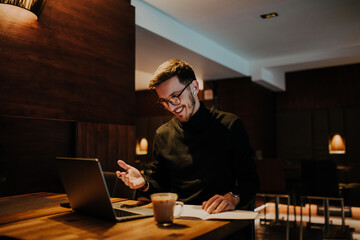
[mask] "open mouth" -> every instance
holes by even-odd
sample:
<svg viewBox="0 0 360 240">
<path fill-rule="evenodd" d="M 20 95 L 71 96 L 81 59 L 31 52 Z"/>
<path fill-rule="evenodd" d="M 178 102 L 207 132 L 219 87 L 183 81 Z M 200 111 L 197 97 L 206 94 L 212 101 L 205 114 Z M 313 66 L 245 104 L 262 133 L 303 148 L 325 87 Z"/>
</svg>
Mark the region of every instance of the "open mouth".
<svg viewBox="0 0 360 240">
<path fill-rule="evenodd" d="M 184 107 L 183 105 L 182 107 L 177 108 L 173 111 L 177 114 L 179 114 L 183 111 Z"/>
</svg>

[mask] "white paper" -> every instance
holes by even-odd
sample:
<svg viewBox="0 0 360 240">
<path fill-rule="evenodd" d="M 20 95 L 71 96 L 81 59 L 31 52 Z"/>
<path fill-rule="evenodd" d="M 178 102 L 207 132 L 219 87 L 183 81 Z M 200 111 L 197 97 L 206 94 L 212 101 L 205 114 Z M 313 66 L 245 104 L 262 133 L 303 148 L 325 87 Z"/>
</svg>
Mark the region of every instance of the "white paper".
<svg viewBox="0 0 360 240">
<path fill-rule="evenodd" d="M 234 219 L 239 220 L 244 219 L 242 220 L 249 219 L 255 219 L 259 212 L 240 210 L 236 210 L 223 212 L 214 214 L 210 214 L 203 210 L 201 206 L 202 205 L 191 205 L 185 204 L 183 208 L 183 210 L 180 216 L 180 218 L 189 219 L 201 219 L 205 220 L 212 219 Z"/>
</svg>

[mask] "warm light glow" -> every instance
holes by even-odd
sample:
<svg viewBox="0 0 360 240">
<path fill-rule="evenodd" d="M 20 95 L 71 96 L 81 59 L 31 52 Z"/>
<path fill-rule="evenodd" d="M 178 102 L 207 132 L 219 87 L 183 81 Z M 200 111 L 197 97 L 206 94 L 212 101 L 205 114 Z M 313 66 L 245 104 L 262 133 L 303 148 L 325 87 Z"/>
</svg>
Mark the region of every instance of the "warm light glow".
<svg viewBox="0 0 360 240">
<path fill-rule="evenodd" d="M 142 138 L 140 142 L 140 151 L 147 151 L 148 147 L 148 143 L 146 138 Z"/>
<path fill-rule="evenodd" d="M 211 89 L 205 89 L 204 92 L 204 100 L 213 100 L 214 96 L 213 95 L 213 90 Z"/>
<path fill-rule="evenodd" d="M 332 154 L 345 154 L 345 143 L 343 139 L 340 134 L 335 134 L 331 139 L 330 137 L 329 144 L 329 153 Z"/>
<path fill-rule="evenodd" d="M 146 138 L 143 138 L 139 141 L 141 142 L 137 142 L 136 147 L 136 154 L 139 155 L 145 155 L 147 154 L 148 146 L 148 142 Z"/>
<path fill-rule="evenodd" d="M 37 18 L 38 20 L 37 16 L 32 13 L 21 8 L 10 5 L 4 4 L 0 4 L 0 20 L 3 21 L 15 22 L 19 24 L 26 25 L 28 24 L 32 26 L 36 23 L 38 23 Z"/>
<path fill-rule="evenodd" d="M 266 19 L 276 17 L 279 15 L 275 12 L 273 12 L 271 13 L 259 15 L 262 17 L 260 18 Z"/>
<path fill-rule="evenodd" d="M 9 6 L 16 7 L 18 8 L 27 10 L 31 12 L 36 15 L 37 19 L 39 17 L 42 10 L 44 6 L 45 2 L 45 0 L 0 0 L 0 7 L 4 7 Z"/>
<path fill-rule="evenodd" d="M 204 83 L 203 79 L 197 78 L 197 79 L 199 86 L 199 90 L 203 90 L 204 88 Z"/>
</svg>

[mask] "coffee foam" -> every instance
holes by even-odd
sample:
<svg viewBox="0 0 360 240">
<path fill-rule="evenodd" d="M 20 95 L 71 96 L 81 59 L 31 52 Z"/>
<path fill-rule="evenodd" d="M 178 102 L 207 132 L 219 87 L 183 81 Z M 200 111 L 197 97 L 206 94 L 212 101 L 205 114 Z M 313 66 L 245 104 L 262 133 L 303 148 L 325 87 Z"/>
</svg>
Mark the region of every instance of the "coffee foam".
<svg viewBox="0 0 360 240">
<path fill-rule="evenodd" d="M 151 200 L 152 199 L 154 201 L 176 201 L 177 199 L 176 197 L 166 196 L 152 196 Z"/>
</svg>

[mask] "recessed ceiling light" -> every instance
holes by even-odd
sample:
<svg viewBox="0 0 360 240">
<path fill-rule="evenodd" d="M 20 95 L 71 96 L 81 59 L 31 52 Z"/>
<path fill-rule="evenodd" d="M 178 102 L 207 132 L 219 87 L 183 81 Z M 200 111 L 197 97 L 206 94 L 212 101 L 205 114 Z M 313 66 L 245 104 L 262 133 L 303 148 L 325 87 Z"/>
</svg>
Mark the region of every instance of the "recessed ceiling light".
<svg viewBox="0 0 360 240">
<path fill-rule="evenodd" d="M 271 12 L 273 13 L 269 13 L 260 15 L 262 17 L 260 18 L 266 19 L 274 17 L 277 17 L 279 15 L 275 12 Z"/>
</svg>

